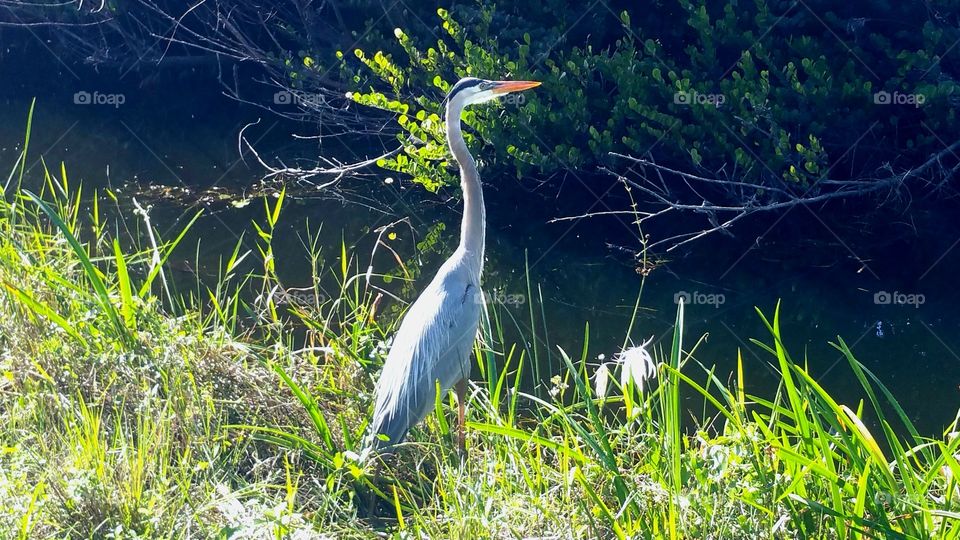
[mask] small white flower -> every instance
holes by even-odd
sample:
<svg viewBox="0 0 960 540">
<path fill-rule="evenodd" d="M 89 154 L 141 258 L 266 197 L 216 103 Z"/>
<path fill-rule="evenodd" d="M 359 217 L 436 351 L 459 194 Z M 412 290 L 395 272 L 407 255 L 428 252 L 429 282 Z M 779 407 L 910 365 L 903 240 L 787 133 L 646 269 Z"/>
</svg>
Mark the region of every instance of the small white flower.
<svg viewBox="0 0 960 540">
<path fill-rule="evenodd" d="M 554 375 L 550 380 L 552 386 L 549 391 L 549 395 L 555 398 L 562 395 L 565 390 L 567 389 L 568 385 L 559 375 Z"/>
<path fill-rule="evenodd" d="M 645 383 L 648 379 L 656 378 L 657 374 L 657 366 L 646 347 L 653 341 L 652 337 L 640 345 L 626 349 L 616 355 L 615 360 L 621 364 L 621 373 L 620 380 L 622 386 L 626 387 L 628 382 L 632 380 L 642 394 Z"/>
<path fill-rule="evenodd" d="M 598 399 L 604 400 L 607 392 L 609 376 L 609 369 L 606 363 L 600 365 L 595 374 L 595 394 Z"/>
</svg>

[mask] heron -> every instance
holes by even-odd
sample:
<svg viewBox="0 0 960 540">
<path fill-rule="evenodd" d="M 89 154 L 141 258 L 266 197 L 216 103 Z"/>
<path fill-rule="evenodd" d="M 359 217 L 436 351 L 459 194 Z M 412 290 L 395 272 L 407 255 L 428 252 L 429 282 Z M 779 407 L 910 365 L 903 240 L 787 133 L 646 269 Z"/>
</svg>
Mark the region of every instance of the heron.
<svg viewBox="0 0 960 540">
<path fill-rule="evenodd" d="M 465 401 L 470 370 L 470 356 L 478 329 L 483 301 L 480 282 L 483 267 L 485 240 L 485 208 L 481 183 L 475 160 L 468 149 L 461 130 L 461 114 L 466 106 L 490 101 L 507 94 L 536 87 L 541 83 L 532 81 L 493 81 L 469 77 L 458 80 L 446 97 L 445 128 L 449 148 L 459 167 L 463 201 L 463 209 L 459 245 L 406 313 L 394 338 L 375 390 L 376 398 L 370 433 L 372 450 L 382 451 L 403 441 L 409 430 L 423 419 L 434 405 L 438 387 L 442 397 L 455 388 L 458 404 L 458 442 L 461 455 L 465 453 Z"/>
</svg>

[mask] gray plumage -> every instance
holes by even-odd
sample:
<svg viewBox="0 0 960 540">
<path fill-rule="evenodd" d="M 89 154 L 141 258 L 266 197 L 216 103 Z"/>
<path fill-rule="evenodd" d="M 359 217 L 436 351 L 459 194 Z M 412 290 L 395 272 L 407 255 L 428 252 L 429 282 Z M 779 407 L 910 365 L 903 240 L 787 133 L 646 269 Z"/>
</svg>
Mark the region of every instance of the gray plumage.
<svg viewBox="0 0 960 540">
<path fill-rule="evenodd" d="M 470 355 L 477 333 L 483 301 L 480 285 L 483 263 L 485 224 L 485 212 L 482 189 L 476 165 L 466 146 L 461 132 L 460 117 L 464 106 L 490 100 L 506 93 L 533 87 L 540 83 L 521 81 L 494 81 L 466 78 L 454 85 L 447 97 L 446 116 L 446 132 L 451 151 L 460 168 L 464 205 L 460 242 L 457 248 L 407 312 L 394 339 L 376 387 L 376 401 L 368 446 L 371 450 L 383 450 L 403 441 L 410 429 L 424 418 L 435 405 L 437 385 L 443 394 L 470 376 Z M 462 418 L 463 395 L 458 401 Z M 459 427 L 462 446 L 463 430 L 462 423 Z"/>
<path fill-rule="evenodd" d="M 445 263 L 439 272 L 406 314 L 391 348 L 377 387 L 377 396 L 372 433 L 386 436 L 385 442 L 378 437 L 375 446 L 381 448 L 401 442 L 410 428 L 424 418 L 434 406 L 438 380 L 441 391 L 445 392 L 470 374 L 470 353 L 477 332 L 482 302 L 478 270 L 469 266 L 467 253 L 459 249 L 457 253 Z"/>
</svg>

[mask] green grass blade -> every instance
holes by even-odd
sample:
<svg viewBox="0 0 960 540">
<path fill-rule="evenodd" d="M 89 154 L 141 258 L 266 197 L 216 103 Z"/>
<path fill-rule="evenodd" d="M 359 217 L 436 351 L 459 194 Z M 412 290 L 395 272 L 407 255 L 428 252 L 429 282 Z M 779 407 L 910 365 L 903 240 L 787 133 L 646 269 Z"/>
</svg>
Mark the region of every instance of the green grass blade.
<svg viewBox="0 0 960 540">
<path fill-rule="evenodd" d="M 126 327 L 132 331 L 135 331 L 136 323 L 131 284 L 124 256 L 121 250 L 118 239 L 114 239 L 113 246 L 117 269 L 118 282 L 121 298 L 121 310 Z"/>
<path fill-rule="evenodd" d="M 37 300 L 25 291 L 9 283 L 5 282 L 2 284 L 26 307 L 39 316 L 46 319 L 55 324 L 63 330 L 70 336 L 84 345 L 84 347 L 89 347 L 88 343 L 82 335 L 78 333 L 70 323 L 55 311 L 45 304 Z"/>
<path fill-rule="evenodd" d="M 203 213 L 203 209 L 196 213 L 181 231 L 172 243 L 168 244 L 161 257 L 158 264 L 152 267 L 146 278 L 138 291 L 138 296 L 145 298 L 153 282 L 173 252 L 183 239 L 195 223 Z"/>
<path fill-rule="evenodd" d="M 322 412 L 311 394 L 305 392 L 278 364 L 272 364 L 272 368 L 280 377 L 287 387 L 304 407 L 310 417 L 313 424 L 318 434 L 321 438 L 329 451 L 335 451 L 336 448 L 332 439 L 332 434 Z"/>
<path fill-rule="evenodd" d="M 539 445 L 549 449 L 555 452 L 563 454 L 580 464 L 586 463 L 586 457 L 578 450 L 562 444 L 555 439 L 539 436 L 534 433 L 512 427 L 478 422 L 467 422 L 467 426 L 472 430 L 493 434 Z"/>
<path fill-rule="evenodd" d="M 90 283 L 93 286 L 102 308 L 120 335 L 125 339 L 129 338 L 126 328 L 121 322 L 117 309 L 111 301 L 107 288 L 99 272 L 94 266 L 85 250 L 58 214 L 51 209 L 44 201 L 28 190 L 22 192 L 32 201 L 39 206 L 48 217 L 64 235 L 79 260 Z"/>
</svg>

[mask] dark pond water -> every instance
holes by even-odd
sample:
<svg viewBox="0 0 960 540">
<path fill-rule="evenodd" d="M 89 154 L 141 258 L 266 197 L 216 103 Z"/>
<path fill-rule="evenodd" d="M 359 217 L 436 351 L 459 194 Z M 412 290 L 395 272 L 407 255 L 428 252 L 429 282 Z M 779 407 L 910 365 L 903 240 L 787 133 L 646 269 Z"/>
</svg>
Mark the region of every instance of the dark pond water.
<svg viewBox="0 0 960 540">
<path fill-rule="evenodd" d="M 862 361 L 883 379 L 923 431 L 935 434 L 953 419 L 960 404 L 960 297 L 955 286 L 960 259 L 960 222 L 955 201 L 938 204 L 916 202 L 908 213 L 882 221 L 859 219 L 860 210 L 848 208 L 797 208 L 780 219 L 758 220 L 737 231 L 737 238 L 713 237 L 694 245 L 685 253 L 669 257 L 646 280 L 640 314 L 631 337 L 637 343 L 653 335 L 667 343 L 679 294 L 693 300 L 687 311 L 687 340 L 709 334 L 695 355 L 703 364 L 716 365 L 723 380 L 735 368 L 738 349 L 742 350 L 749 389 L 766 394 L 779 382 L 769 366 L 772 359 L 749 340 L 770 340 L 753 306 L 770 313 L 779 299 L 787 345 L 796 359 L 806 358 L 813 374 L 843 401 L 853 406 L 862 395 L 841 355 L 827 343 L 842 335 Z M 278 120 L 265 111 L 224 98 L 206 73 L 93 73 L 81 66 L 62 64 L 42 48 L 7 45 L 0 59 L 0 162 L 12 166 L 21 147 L 29 101 L 37 97 L 29 165 L 36 174 L 41 156 L 54 168 L 63 160 L 72 179 L 90 189 L 111 186 L 128 209 L 131 197 L 153 205 L 152 217 L 161 230 L 176 231 L 198 206 L 207 209 L 187 243 L 201 242 L 199 266 L 190 249 L 173 263 L 201 276 L 216 277 L 218 257 L 232 249 L 243 231 L 251 248 L 251 220 L 263 221 L 259 194 L 276 188 L 259 184 L 264 171 L 247 153 L 241 158 L 236 137 L 243 125 L 261 119 L 248 133 L 266 159 L 296 159 L 322 154 L 348 161 L 380 154 L 380 148 L 333 140 L 296 140 L 291 134 L 313 134 L 317 127 Z M 581 350 L 585 322 L 590 322 L 591 355 L 611 357 L 621 346 L 642 281 L 629 258 L 606 244 L 637 246 L 637 230 L 625 219 L 603 218 L 548 224 L 550 218 L 579 214 L 592 204 L 591 191 L 603 192 L 611 180 L 599 175 L 569 176 L 560 189 L 534 189 L 535 183 L 486 178 L 489 229 L 486 287 L 515 318 L 523 334 L 530 336 L 525 267 L 548 322 L 536 332 L 543 348 Z M 455 243 L 460 215 L 454 190 L 434 195 L 373 169 L 366 178 L 345 181 L 336 193 L 295 186 L 296 198 L 283 215 L 276 244 L 279 272 L 287 287 L 307 286 L 309 277 L 303 246 L 308 230 L 317 230 L 329 264 L 336 266 L 342 238 L 366 266 L 379 227 L 405 217 L 410 222 L 396 227 L 395 249 L 405 260 L 415 258 L 414 244 L 442 224 L 439 240 L 446 254 Z M 373 261 L 375 272 L 389 272 L 397 267 L 391 255 L 382 249 Z M 425 277 L 441 262 L 437 254 L 423 257 Z M 78 91 L 111 103 L 75 103 Z M 624 208 L 616 189 L 604 204 Z M 399 291 L 399 282 L 381 283 L 387 290 Z M 888 296 L 911 304 L 884 303 Z"/>
</svg>

